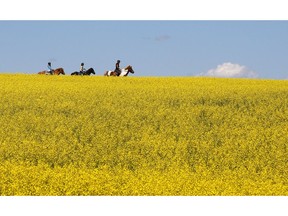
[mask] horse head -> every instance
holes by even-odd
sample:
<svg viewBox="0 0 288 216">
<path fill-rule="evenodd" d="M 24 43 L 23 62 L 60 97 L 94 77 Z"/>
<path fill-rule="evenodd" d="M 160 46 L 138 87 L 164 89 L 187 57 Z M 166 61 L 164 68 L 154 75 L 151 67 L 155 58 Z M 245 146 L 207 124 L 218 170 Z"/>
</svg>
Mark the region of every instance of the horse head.
<svg viewBox="0 0 288 216">
<path fill-rule="evenodd" d="M 54 70 L 54 74 L 58 75 L 62 74 L 65 75 L 64 69 L 62 68 L 58 68 Z"/>
<path fill-rule="evenodd" d="M 91 69 L 87 69 L 91 71 L 89 72 L 95 75 L 96 74 L 93 68 L 89 68 Z"/>
<path fill-rule="evenodd" d="M 124 69 L 133 74 L 134 74 L 134 71 L 131 65 L 129 65 Z"/>
</svg>

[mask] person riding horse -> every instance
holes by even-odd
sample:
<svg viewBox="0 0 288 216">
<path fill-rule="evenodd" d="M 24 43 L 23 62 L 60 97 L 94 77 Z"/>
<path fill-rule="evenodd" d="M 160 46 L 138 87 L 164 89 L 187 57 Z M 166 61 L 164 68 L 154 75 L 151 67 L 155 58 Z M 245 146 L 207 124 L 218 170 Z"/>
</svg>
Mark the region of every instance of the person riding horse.
<svg viewBox="0 0 288 216">
<path fill-rule="evenodd" d="M 52 75 L 54 74 L 54 71 L 51 66 L 51 62 L 48 62 L 47 68 L 48 68 L 47 74 L 48 73 Z"/>
<path fill-rule="evenodd" d="M 134 74 L 134 71 L 131 65 L 128 65 L 128 66 L 124 68 L 121 70 L 120 69 L 120 73 L 119 75 L 114 71 L 105 71 L 104 76 L 120 76 L 118 77 L 126 76 L 130 73 Z"/>
<path fill-rule="evenodd" d="M 80 69 L 79 73 L 80 71 L 80 75 L 83 75 L 86 71 L 86 69 L 84 67 L 84 63 L 81 63 Z"/>
<path fill-rule="evenodd" d="M 73 75 L 79 75 L 83 76 L 88 75 L 88 76 L 92 74 L 96 75 L 95 74 L 95 72 L 93 68 L 89 68 L 87 71 L 84 67 L 84 71 L 83 69 L 82 71 L 80 67 L 80 72 L 76 71 L 70 74 Z"/>
<path fill-rule="evenodd" d="M 116 66 L 114 71 L 117 75 L 118 77 L 121 73 L 120 64 L 120 60 L 117 60 L 116 65 L 114 66 Z"/>
</svg>

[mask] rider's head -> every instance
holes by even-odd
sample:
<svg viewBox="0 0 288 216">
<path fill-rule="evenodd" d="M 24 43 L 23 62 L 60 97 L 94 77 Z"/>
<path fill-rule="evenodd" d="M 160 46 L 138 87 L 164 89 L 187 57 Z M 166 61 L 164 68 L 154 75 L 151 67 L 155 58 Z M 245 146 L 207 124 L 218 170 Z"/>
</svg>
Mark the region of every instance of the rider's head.
<svg viewBox="0 0 288 216">
<path fill-rule="evenodd" d="M 51 62 L 47 62 L 49 63 L 47 64 L 51 66 Z"/>
<path fill-rule="evenodd" d="M 81 66 L 84 66 L 84 63 L 81 63 Z"/>
<path fill-rule="evenodd" d="M 117 63 L 120 63 L 120 60 L 117 60 Z"/>
</svg>

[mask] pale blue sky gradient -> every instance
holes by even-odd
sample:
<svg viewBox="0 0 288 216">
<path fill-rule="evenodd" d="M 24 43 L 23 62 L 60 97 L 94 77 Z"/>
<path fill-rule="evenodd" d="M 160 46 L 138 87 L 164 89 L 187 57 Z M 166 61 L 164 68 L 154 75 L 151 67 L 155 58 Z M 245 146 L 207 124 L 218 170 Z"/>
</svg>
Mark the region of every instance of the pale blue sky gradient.
<svg viewBox="0 0 288 216">
<path fill-rule="evenodd" d="M 51 60 L 53 68 L 62 67 L 68 74 L 79 69 L 80 63 L 84 62 L 86 68 L 93 67 L 97 75 L 102 75 L 105 70 L 113 70 L 117 59 L 121 60 L 121 67 L 131 64 L 134 68 L 136 76 L 192 76 L 205 75 L 210 69 L 216 69 L 219 64 L 230 63 L 245 66 L 246 70 L 254 71 L 258 78 L 271 79 L 288 79 L 288 21 L 197 21 L 193 20 L 185 21 L 105 21 L 101 20 L 81 21 L 2 21 L 0 23 L 0 45 L 1 49 L 0 56 L 0 73 L 6 72 L 13 73 L 18 72 L 32 74 L 46 69 L 47 62 Z"/>
</svg>

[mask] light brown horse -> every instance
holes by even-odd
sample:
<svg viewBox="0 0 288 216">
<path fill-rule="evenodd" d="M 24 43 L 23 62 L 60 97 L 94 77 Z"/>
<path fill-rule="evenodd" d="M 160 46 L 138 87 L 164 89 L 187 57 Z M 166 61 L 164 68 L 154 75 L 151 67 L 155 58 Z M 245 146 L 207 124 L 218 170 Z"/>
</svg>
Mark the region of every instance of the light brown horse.
<svg viewBox="0 0 288 216">
<path fill-rule="evenodd" d="M 119 76 L 126 76 L 130 73 L 134 74 L 134 71 L 131 65 L 128 65 L 128 66 L 122 69 L 121 68 L 121 72 L 120 75 L 118 75 Z M 104 74 L 104 76 L 117 76 L 116 72 L 112 71 L 106 71 Z"/>
<path fill-rule="evenodd" d="M 62 74 L 65 75 L 64 69 L 62 68 L 58 68 L 54 70 L 53 69 L 53 74 L 51 75 L 58 75 Z M 46 71 L 40 71 L 42 72 L 38 72 L 38 74 L 43 75 L 49 75 L 51 74 Z"/>
</svg>

